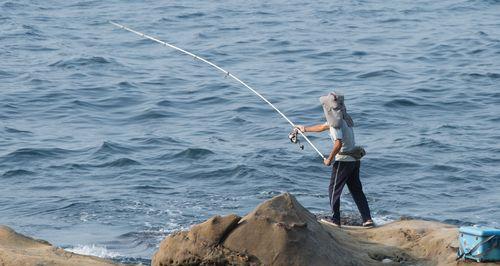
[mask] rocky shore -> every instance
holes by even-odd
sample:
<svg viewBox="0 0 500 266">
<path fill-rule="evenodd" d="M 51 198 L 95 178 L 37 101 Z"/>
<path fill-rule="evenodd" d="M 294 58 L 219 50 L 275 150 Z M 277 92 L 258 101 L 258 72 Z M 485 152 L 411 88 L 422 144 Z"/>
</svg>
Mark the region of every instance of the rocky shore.
<svg viewBox="0 0 500 266">
<path fill-rule="evenodd" d="M 292 195 L 285 193 L 262 203 L 244 217 L 233 215 L 223 216 L 215 216 L 203 223 L 192 227 L 190 231 L 180 232 L 171 235 L 162 242 L 152 261 L 153 266 L 179 265 L 326 265 L 473 265 L 477 263 L 455 261 L 458 244 L 458 231 L 456 227 L 435 222 L 412 220 L 399 221 L 375 228 L 339 228 L 318 222 L 315 216 L 302 206 Z"/>
<path fill-rule="evenodd" d="M 153 266 L 179 265 L 337 265 L 499 265 L 499 263 L 456 262 L 458 228 L 453 226 L 435 222 L 412 220 L 398 221 L 375 228 L 339 228 L 316 221 L 316 217 L 301 205 L 292 195 L 285 193 L 262 203 L 243 218 L 236 215 L 215 216 L 200 224 L 193 226 L 190 230 L 174 233 L 164 239 L 152 259 Z M 53 246 L 47 242 L 30 238 L 16 233 L 7 227 L 0 227 L 0 266 L 35 265 L 117 265 L 110 261 L 94 257 L 74 254 Z"/>
<path fill-rule="evenodd" d="M 110 261 L 95 257 L 81 255 L 66 251 L 52 245 L 47 241 L 35 239 L 17 233 L 9 227 L 4 226 L 0 226 L 0 266 L 66 266 L 73 265 L 104 266 L 113 266 L 120 265 Z"/>
</svg>

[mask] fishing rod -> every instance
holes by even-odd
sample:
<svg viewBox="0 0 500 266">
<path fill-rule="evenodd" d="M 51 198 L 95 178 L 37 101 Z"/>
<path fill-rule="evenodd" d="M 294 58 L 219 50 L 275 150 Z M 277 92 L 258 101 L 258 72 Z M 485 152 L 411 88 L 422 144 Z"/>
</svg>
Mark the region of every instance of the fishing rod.
<svg viewBox="0 0 500 266">
<path fill-rule="evenodd" d="M 108 22 L 112 24 L 117 27 L 133 33 L 140 36 L 174 49 L 183 53 L 191 56 L 195 59 L 199 60 L 207 64 L 224 73 L 228 78 L 228 76 L 232 78 L 244 86 L 255 94 L 274 109 L 277 112 L 294 128 L 297 126 L 274 105 L 258 92 L 234 75 L 215 64 L 203 58 L 169 43 L 165 42 L 143 33 L 114 22 L 110 21 Z M 294 130 L 294 132 L 299 133 L 310 145 L 323 159 L 325 159 L 324 155 L 319 151 L 313 143 L 309 140 L 305 134 L 299 130 Z M 294 141 L 291 136 L 290 138 L 295 144 L 298 140 L 295 136 Z M 300 147 L 303 148 L 303 146 Z"/>
</svg>

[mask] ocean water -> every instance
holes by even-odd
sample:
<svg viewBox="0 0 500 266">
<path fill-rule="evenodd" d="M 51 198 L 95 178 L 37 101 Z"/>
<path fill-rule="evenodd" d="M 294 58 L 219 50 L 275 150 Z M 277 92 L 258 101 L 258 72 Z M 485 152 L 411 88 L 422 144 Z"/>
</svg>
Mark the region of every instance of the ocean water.
<svg viewBox="0 0 500 266">
<path fill-rule="evenodd" d="M 303 151 L 287 139 L 290 128 L 287 122 L 247 89 L 201 62 L 117 28 L 106 21 L 113 20 L 179 46 L 215 62 L 257 89 L 295 122 L 301 124 L 316 124 L 324 121 L 318 98 L 334 89 L 344 92 L 348 109 L 355 121 L 357 142 L 365 147 L 368 153 L 362 163 L 362 182 L 375 218 L 382 223 L 405 216 L 457 224 L 481 224 L 499 227 L 500 177 L 500 1 L 487 0 L 431 1 L 204 1 L 0 1 L 0 223 L 76 252 L 114 258 L 119 261 L 148 263 L 159 242 L 171 232 L 187 228 L 216 214 L 245 214 L 262 201 L 286 191 L 291 192 L 313 213 L 328 214 L 327 188 L 331 171 L 308 145 Z M 325 155 L 332 148 L 327 134 L 315 134 L 310 137 Z M 344 213 L 356 214 L 356 208 L 346 190 L 340 205 Z"/>
</svg>

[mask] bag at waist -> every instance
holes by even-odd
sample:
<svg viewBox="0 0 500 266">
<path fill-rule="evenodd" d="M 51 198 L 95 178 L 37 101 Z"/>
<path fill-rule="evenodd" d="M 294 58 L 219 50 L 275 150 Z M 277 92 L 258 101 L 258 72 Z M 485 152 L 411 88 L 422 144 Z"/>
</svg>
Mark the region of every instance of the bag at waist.
<svg viewBox="0 0 500 266">
<path fill-rule="evenodd" d="M 347 155 L 352 157 L 357 160 L 359 160 L 364 156 L 366 155 L 366 152 L 364 148 L 359 146 L 357 146 L 352 149 L 353 150 L 346 151 L 342 151 L 337 154 L 342 155 Z"/>
</svg>

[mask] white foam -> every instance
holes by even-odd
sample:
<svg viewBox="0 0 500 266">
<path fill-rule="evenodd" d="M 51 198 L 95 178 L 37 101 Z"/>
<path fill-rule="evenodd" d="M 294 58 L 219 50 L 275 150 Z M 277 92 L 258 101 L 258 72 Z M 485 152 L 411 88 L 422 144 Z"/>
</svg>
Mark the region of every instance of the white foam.
<svg viewBox="0 0 500 266">
<path fill-rule="evenodd" d="M 64 249 L 67 251 L 83 255 L 88 255 L 95 256 L 103 258 L 112 258 L 119 257 L 122 255 L 116 252 L 110 251 L 104 246 L 101 246 L 93 244 L 91 245 L 78 245 L 74 247 Z"/>
<path fill-rule="evenodd" d="M 378 225 L 383 225 L 394 221 L 394 219 L 389 218 L 391 217 L 385 216 L 377 216 L 372 218 L 375 224 Z"/>
</svg>

